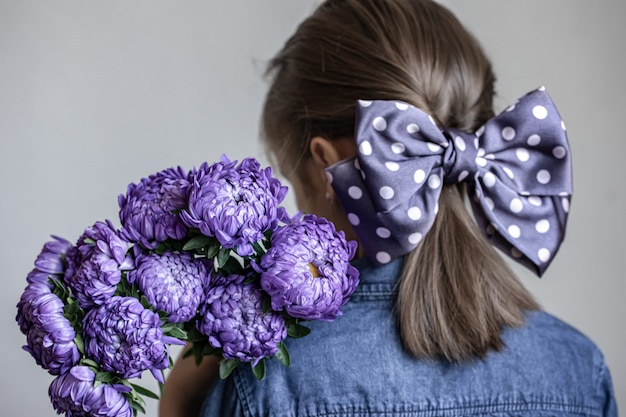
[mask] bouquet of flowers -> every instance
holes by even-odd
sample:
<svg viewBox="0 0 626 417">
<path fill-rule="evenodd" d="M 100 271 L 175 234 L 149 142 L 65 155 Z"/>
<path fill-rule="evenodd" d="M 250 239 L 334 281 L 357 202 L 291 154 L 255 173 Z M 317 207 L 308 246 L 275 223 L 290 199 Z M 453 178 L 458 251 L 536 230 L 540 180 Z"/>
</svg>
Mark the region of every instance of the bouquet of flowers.
<svg viewBox="0 0 626 417">
<path fill-rule="evenodd" d="M 128 186 L 126 194 L 119 197 L 121 229 L 116 229 L 110 220 L 100 221 L 87 228 L 74 245 L 59 236 L 45 244 L 27 278 L 27 285 L 18 304 L 17 322 L 26 339 L 25 348 L 39 365 L 55 376 L 48 390 L 54 409 L 69 416 L 134 416 L 145 407 L 143 396 L 158 398 L 156 394 L 128 381 L 149 370 L 163 387 L 165 370 L 173 364 L 168 351 L 171 345 L 192 343 L 191 353 L 199 362 L 205 354 L 221 354 L 220 377 L 225 378 L 242 362 L 249 363 L 257 379 L 265 374 L 265 360 L 274 357 L 287 367 L 291 361 L 283 340 L 306 335 L 310 331 L 301 322 L 309 320 L 334 321 L 358 284 L 358 272 L 350 263 L 357 247 L 325 219 L 310 215 L 290 217 L 280 205 L 288 191 L 267 168 L 262 169 L 257 161 L 248 157 L 239 163 L 223 156 L 221 161 L 186 172 L 183 168 L 163 170 Z"/>
</svg>

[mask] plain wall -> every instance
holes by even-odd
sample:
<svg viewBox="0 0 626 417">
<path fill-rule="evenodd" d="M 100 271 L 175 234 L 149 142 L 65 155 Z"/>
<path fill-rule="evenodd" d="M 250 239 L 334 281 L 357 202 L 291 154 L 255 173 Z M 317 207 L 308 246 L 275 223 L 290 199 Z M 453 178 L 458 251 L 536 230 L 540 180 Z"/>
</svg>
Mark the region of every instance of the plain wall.
<svg viewBox="0 0 626 417">
<path fill-rule="evenodd" d="M 46 391 L 51 379 L 20 346 L 26 343 L 15 322 L 16 306 L 37 253 L 51 233 L 75 240 L 85 227 L 108 217 L 117 223 L 117 195 L 124 192 L 127 184 L 166 167 L 180 165 L 188 169 L 205 161 L 216 161 L 223 152 L 236 160 L 246 156 L 264 157 L 258 138 L 258 121 L 265 88 L 262 78 L 263 66 L 316 2 L 287 0 L 182 1 L 147 0 L 86 2 L 77 0 L 38 1 L 0 0 L 0 219 L 3 289 L 0 294 L 3 369 L 0 374 L 2 415 L 54 416 Z M 626 208 L 622 154 L 625 150 L 623 135 L 626 61 L 624 51 L 626 3 L 618 0 L 524 0 L 450 0 L 446 2 L 479 38 L 494 63 L 499 79 L 497 109 L 501 110 L 521 95 L 541 85 L 546 85 L 566 122 L 574 157 L 575 191 L 566 242 L 551 267 L 541 280 L 520 268 L 516 269 L 546 309 L 569 322 L 594 339 L 603 351 L 611 369 L 620 407 L 626 407 L 626 361 L 621 351 L 626 340 L 626 304 L 622 301 L 626 287 L 622 271 Z M 156 402 L 148 399 L 148 415 L 156 415 Z M 155 389 L 151 376 L 146 374 L 141 383 Z"/>
</svg>

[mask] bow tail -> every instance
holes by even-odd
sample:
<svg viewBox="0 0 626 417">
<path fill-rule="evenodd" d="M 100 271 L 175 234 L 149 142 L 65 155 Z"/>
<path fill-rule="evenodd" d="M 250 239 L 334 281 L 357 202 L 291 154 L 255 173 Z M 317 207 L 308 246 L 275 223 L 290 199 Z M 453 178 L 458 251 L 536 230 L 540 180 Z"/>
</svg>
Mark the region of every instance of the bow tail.
<svg viewBox="0 0 626 417">
<path fill-rule="evenodd" d="M 471 199 L 472 208 L 479 228 L 491 243 L 512 259 L 535 272 L 539 277 L 543 274 L 554 258 L 564 237 L 571 196 L 547 196 L 521 195 L 510 189 L 502 189 L 489 193 L 481 198 L 475 198 L 486 190 L 478 187 L 472 187 L 475 197 Z"/>
<path fill-rule="evenodd" d="M 363 179 L 364 174 L 355 163 L 355 158 L 349 158 L 326 169 L 336 195 L 366 254 L 372 263 L 376 265 L 383 265 L 398 257 L 407 253 L 417 247 L 423 237 L 430 228 L 434 219 L 436 210 L 437 194 L 430 202 L 422 201 L 419 195 L 415 195 L 404 204 L 383 208 L 376 204 L 376 196 Z"/>
</svg>

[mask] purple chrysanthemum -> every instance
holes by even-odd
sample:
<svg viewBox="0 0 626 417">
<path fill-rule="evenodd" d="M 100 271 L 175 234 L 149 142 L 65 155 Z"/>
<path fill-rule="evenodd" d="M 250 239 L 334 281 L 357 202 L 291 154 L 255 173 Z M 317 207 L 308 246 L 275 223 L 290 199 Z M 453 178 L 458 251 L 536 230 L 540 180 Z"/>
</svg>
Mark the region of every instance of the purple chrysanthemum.
<svg viewBox="0 0 626 417">
<path fill-rule="evenodd" d="M 261 240 L 265 231 L 274 229 L 284 212 L 279 206 L 288 191 L 277 179 L 272 177 L 271 168 L 261 169 L 256 159 L 246 158 L 238 166 L 236 161 L 232 162 L 224 155 L 221 161 L 210 166 L 204 162 L 194 175 L 190 193 L 188 209 L 181 212 L 181 217 L 188 226 L 198 228 L 205 236 L 215 236 L 224 248 L 236 248 L 239 255 L 246 256 L 253 253 L 252 243 Z"/>
<path fill-rule="evenodd" d="M 78 240 L 76 246 L 80 254 L 82 260 L 88 259 L 95 253 L 101 253 L 114 260 L 121 266 L 132 267 L 132 260 L 126 255 L 130 246 L 130 242 L 122 238 L 109 219 L 104 222 L 97 222 L 93 225 L 85 229 L 84 233 Z"/>
<path fill-rule="evenodd" d="M 201 306 L 201 319 L 198 323 L 198 329 L 209 337 L 210 344 L 215 348 L 221 348 L 224 357 L 228 359 L 238 359 L 243 362 L 252 362 L 254 366 L 260 359 L 274 355 L 278 349 L 278 344 L 287 336 L 284 320 L 280 314 L 273 312 L 264 313 L 262 307 L 262 290 L 253 284 L 243 284 L 245 277 L 237 275 L 232 275 L 227 278 L 214 277 L 208 291 L 206 303 Z"/>
<path fill-rule="evenodd" d="M 50 286 L 49 281 L 52 275 L 49 273 L 43 272 L 35 268 L 30 272 L 29 272 L 26 278 L 26 279 L 29 284 L 36 283 L 41 283 L 46 284 Z"/>
<path fill-rule="evenodd" d="M 64 373 L 78 362 L 80 354 L 74 340 L 76 333 L 70 322 L 63 315 L 64 303 L 51 291 L 50 284 L 42 282 L 32 282 L 27 286 L 17 305 L 18 313 L 16 319 L 21 331 L 27 338 L 27 344 L 22 348 L 32 355 L 36 362 L 51 374 L 56 375 Z"/>
<path fill-rule="evenodd" d="M 107 384 L 95 384 L 95 372 L 85 366 L 75 366 L 66 373 L 54 379 L 49 388 L 49 394 L 53 407 L 58 414 L 64 413 L 68 417 L 133 417 L 133 411 L 124 394 L 129 389 L 124 386 L 115 386 Z"/>
<path fill-rule="evenodd" d="M 128 280 L 131 284 L 136 283 L 138 287 L 145 295 L 150 303 L 157 309 L 168 313 L 168 321 L 172 323 L 186 322 L 194 317 L 200 304 L 205 298 L 204 291 L 208 281 L 208 271 L 206 263 L 207 259 L 195 258 L 187 252 L 179 253 L 166 252 L 161 255 L 154 254 L 140 255 L 136 258 L 136 269 L 128 273 Z"/>
<path fill-rule="evenodd" d="M 304 319 L 330 321 L 341 315 L 341 308 L 359 284 L 358 270 L 349 263 L 354 256 L 357 246 L 356 242 L 347 242 L 343 232 L 337 232 L 333 224 L 325 219 L 310 214 L 279 229 L 272 235 L 270 248 L 260 261 L 261 286 L 271 297 L 272 308 L 277 311 L 285 310 L 290 316 Z"/>
<path fill-rule="evenodd" d="M 33 283 L 38 282 L 48 284 L 51 277 L 56 276 L 62 277 L 66 269 L 66 263 L 65 258 L 68 252 L 72 250 L 73 246 L 65 239 L 52 235 L 54 240 L 45 243 L 40 253 L 35 260 L 35 267 L 27 276 L 27 283 Z"/>
<path fill-rule="evenodd" d="M 176 169 L 170 168 L 159 172 L 141 180 L 139 184 L 129 183 L 126 195 L 120 195 L 118 199 L 120 210 L 120 219 L 123 226 L 122 233 L 128 239 L 134 242 L 138 242 L 148 249 L 154 249 L 161 243 L 171 238 L 178 240 L 186 237 L 187 229 L 176 212 L 187 206 L 188 193 L 190 184 L 188 178 L 189 174 L 180 167 Z"/>
<path fill-rule="evenodd" d="M 74 296 L 82 308 L 90 308 L 96 305 L 101 305 L 115 293 L 122 276 L 122 271 L 126 271 L 134 268 L 134 259 L 127 253 L 131 243 L 122 238 L 114 228 L 111 222 L 107 220 L 106 222 L 97 222 L 92 226 L 87 228 L 74 247 L 69 250 L 66 257 L 68 266 L 65 272 L 64 281 L 72 290 Z"/>
<path fill-rule="evenodd" d="M 45 243 L 41 252 L 35 260 L 35 268 L 39 271 L 49 274 L 63 274 L 65 269 L 64 257 L 68 251 L 72 246 L 67 240 L 54 235 L 51 237 L 55 240 Z"/>
<path fill-rule="evenodd" d="M 150 370 L 157 380 L 164 382 L 160 371 L 169 367 L 169 355 L 166 343 L 181 343 L 177 340 L 163 335 L 161 328 L 161 321 L 158 315 L 150 310 L 144 308 L 138 300 L 132 297 L 122 297 L 116 296 L 111 298 L 109 302 L 88 312 L 83 321 L 83 334 L 87 356 L 99 363 L 103 370 L 120 374 L 124 378 L 138 377 L 144 370 Z"/>
<path fill-rule="evenodd" d="M 95 255 L 80 264 L 73 274 L 66 274 L 65 281 L 72 290 L 75 298 L 81 307 L 86 309 L 95 306 L 104 304 L 109 299 L 113 296 L 117 289 L 117 285 L 121 280 L 122 274 L 117 263 L 113 260 L 100 255 Z"/>
</svg>

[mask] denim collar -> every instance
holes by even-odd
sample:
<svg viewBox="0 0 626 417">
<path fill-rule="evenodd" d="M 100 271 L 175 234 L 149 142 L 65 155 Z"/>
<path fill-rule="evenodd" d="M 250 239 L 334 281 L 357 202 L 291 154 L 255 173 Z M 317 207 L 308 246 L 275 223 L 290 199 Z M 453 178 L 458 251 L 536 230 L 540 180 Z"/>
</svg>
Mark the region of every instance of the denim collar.
<svg viewBox="0 0 626 417">
<path fill-rule="evenodd" d="M 360 273 L 360 283 L 353 295 L 366 294 L 393 295 L 395 289 L 395 285 L 398 277 L 402 269 L 403 263 L 403 257 L 398 258 L 385 265 L 377 266 L 372 263 L 366 256 L 352 261 L 352 265 L 358 269 Z"/>
</svg>

